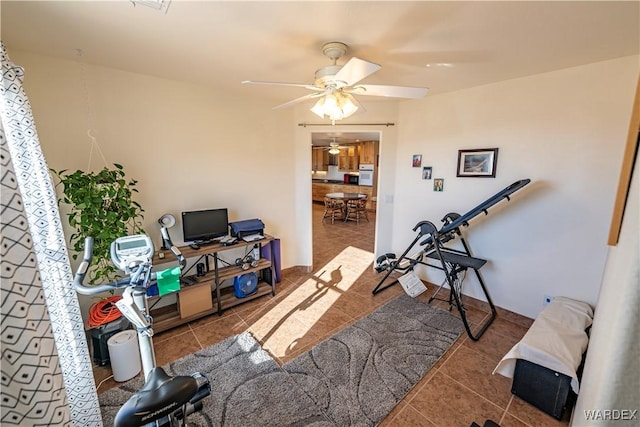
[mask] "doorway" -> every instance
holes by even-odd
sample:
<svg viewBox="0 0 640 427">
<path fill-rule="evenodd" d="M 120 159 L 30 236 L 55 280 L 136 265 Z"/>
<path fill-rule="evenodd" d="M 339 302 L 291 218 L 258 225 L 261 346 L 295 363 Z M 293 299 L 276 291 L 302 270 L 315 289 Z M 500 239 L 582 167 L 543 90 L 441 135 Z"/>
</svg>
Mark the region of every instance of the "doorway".
<svg viewBox="0 0 640 427">
<path fill-rule="evenodd" d="M 378 204 L 378 171 L 381 135 L 379 131 L 353 131 L 311 132 L 312 146 L 312 175 L 312 248 L 314 269 L 324 264 L 347 247 L 352 246 L 374 253 L 377 208 Z M 333 221 L 328 217 L 323 220 L 325 209 L 325 196 L 329 193 L 357 193 L 366 195 L 366 212 L 358 221 L 344 220 L 344 214 Z M 364 180 L 364 186 L 358 181 L 362 173 L 366 174 L 368 179 Z"/>
</svg>

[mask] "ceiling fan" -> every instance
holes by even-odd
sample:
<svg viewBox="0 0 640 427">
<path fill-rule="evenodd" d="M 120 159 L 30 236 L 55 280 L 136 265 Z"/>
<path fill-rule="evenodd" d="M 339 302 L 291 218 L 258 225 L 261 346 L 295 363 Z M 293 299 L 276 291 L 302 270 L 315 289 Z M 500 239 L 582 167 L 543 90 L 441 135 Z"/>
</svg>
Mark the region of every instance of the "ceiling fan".
<svg viewBox="0 0 640 427">
<path fill-rule="evenodd" d="M 246 80 L 242 84 L 260 84 L 301 87 L 314 92 L 273 107 L 275 109 L 285 108 L 304 101 L 319 98 L 311 111 L 322 118 L 327 117 L 333 121 L 345 118 L 353 114 L 361 105 L 353 95 L 361 95 L 416 99 L 426 95 L 429 88 L 382 85 L 357 84 L 362 80 L 381 69 L 380 65 L 354 57 L 349 60 L 344 66 L 337 65 L 337 60 L 347 53 L 347 45 L 340 42 L 330 42 L 323 45 L 322 51 L 334 64 L 318 69 L 315 73 L 315 80 L 313 84 L 290 83 Z"/>
<path fill-rule="evenodd" d="M 341 149 L 347 149 L 350 147 L 341 145 L 340 144 L 336 142 L 336 138 L 332 138 L 332 142 L 329 143 L 329 146 L 325 147 L 322 147 L 322 150 L 328 150 L 329 154 L 336 155 L 334 154 L 339 154 Z"/>
</svg>

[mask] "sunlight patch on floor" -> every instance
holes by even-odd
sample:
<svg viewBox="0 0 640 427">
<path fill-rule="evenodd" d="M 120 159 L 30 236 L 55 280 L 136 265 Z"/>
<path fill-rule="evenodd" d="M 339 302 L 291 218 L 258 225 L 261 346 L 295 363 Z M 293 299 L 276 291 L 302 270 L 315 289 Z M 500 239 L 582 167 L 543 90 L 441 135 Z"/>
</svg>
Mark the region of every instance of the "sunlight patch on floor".
<svg viewBox="0 0 640 427">
<path fill-rule="evenodd" d="M 325 265 L 318 269 L 314 276 L 301 284 L 286 297 L 279 302 L 250 327 L 275 356 L 282 356 L 305 344 L 305 337 L 313 327 L 340 297 L 346 291 L 350 288 L 373 262 L 374 254 L 364 250 L 352 247 L 347 247 Z"/>
</svg>

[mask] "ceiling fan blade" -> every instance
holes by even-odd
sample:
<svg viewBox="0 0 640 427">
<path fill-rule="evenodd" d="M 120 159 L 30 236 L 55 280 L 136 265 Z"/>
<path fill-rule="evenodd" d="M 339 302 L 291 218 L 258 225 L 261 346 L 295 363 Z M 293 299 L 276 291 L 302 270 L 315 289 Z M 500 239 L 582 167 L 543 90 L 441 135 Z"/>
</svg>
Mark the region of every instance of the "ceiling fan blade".
<svg viewBox="0 0 640 427">
<path fill-rule="evenodd" d="M 382 68 L 380 65 L 354 57 L 352 57 L 340 70 L 335 76 L 335 80 L 345 82 L 347 86 L 351 86 L 368 76 L 376 72 Z"/>
<path fill-rule="evenodd" d="M 350 98 L 352 101 L 358 108 L 357 112 L 354 114 L 360 114 L 366 112 L 368 112 L 367 111 L 363 104 L 354 96 L 349 93 L 346 94 L 350 97 Z"/>
<path fill-rule="evenodd" d="M 288 107 L 310 99 L 316 98 L 324 95 L 324 93 L 315 93 L 311 94 L 308 94 L 298 98 L 294 99 L 283 104 L 278 105 L 272 108 L 273 109 L 279 109 Z"/>
<path fill-rule="evenodd" d="M 282 86 L 297 87 L 301 87 L 316 91 L 324 91 L 324 88 L 312 85 L 307 84 L 289 83 L 280 82 L 260 81 L 246 80 L 241 82 L 243 84 L 247 84 L 270 85 Z"/>
<path fill-rule="evenodd" d="M 381 85 L 368 85 L 358 85 L 348 90 L 348 92 L 358 95 L 404 98 L 410 98 L 415 99 L 425 97 L 429 88 L 399 86 Z"/>
</svg>

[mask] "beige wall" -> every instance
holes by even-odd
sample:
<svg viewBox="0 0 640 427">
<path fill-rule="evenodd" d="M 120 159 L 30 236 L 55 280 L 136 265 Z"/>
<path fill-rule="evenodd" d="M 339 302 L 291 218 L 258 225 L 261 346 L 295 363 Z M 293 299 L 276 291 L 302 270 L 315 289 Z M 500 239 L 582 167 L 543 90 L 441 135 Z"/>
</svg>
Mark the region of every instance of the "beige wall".
<svg viewBox="0 0 640 427">
<path fill-rule="evenodd" d="M 508 206 L 494 208 L 488 217 L 476 220 L 467 231 L 474 253 L 491 261 L 482 271 L 494 300 L 500 306 L 533 317 L 541 310 L 543 295 L 564 295 L 595 303 L 607 254 L 606 237 L 638 69 L 638 57 L 623 58 L 494 84 L 397 104 L 363 99 L 367 112 L 344 121 L 362 125 L 302 127 L 297 124 L 321 122 L 303 106 L 274 112 L 270 101 L 215 92 L 203 87 L 99 67 L 93 67 L 17 51 L 9 51 L 12 60 L 26 68 L 25 88 L 32 104 L 43 149 L 51 168 L 87 169 L 90 147 L 86 129 L 92 128 L 107 161 L 123 163 L 129 176 L 139 180 L 140 201 L 146 210 L 145 224 L 154 241 L 160 242 L 156 218 L 167 212 L 178 216 L 182 210 L 228 207 L 231 220 L 259 217 L 266 223 L 268 232 L 282 239 L 283 267 L 311 265 L 311 132 L 334 130 L 376 130 L 381 131 L 376 253 L 402 252 L 415 236 L 411 230 L 419 220 L 430 220 L 438 226 L 443 215 L 452 211 L 463 213 L 517 179 L 531 178 L 533 183 L 515 196 Z M 496 179 L 455 178 L 457 149 L 495 147 L 500 148 Z M 445 191 L 437 194 L 410 163 L 412 154 L 423 154 L 423 164 L 433 166 L 433 176 L 445 178 Z M 182 240 L 180 224 L 170 231 L 177 242 Z M 422 272 L 426 278 L 440 283 L 440 278 L 432 272 Z M 392 121 L 390 128 L 365 124 Z M 103 166 L 94 153 L 92 168 Z M 467 288 L 472 293 L 473 278 Z"/>
<path fill-rule="evenodd" d="M 294 196 L 295 175 L 291 160 L 294 150 L 291 111 L 272 112 L 270 104 L 257 100 L 231 96 L 194 85 L 17 51 L 9 51 L 11 61 L 26 68 L 24 86 L 31 103 L 42 148 L 49 167 L 55 169 L 101 169 L 105 164 L 98 152 L 91 153 L 91 141 L 87 133 L 90 128 L 108 164 L 122 163 L 128 176 L 139 181 L 137 200 L 145 210 L 144 228 L 158 246 L 161 242 L 157 218 L 166 213 L 172 213 L 179 222 L 169 231 L 175 243 L 183 243 L 180 216 L 181 211 L 227 207 L 230 221 L 260 217 L 265 223 L 267 232 L 282 239 L 282 262 L 284 267 L 299 265 L 299 257 L 295 243 L 298 218 Z M 81 307 L 85 313 L 91 301 L 81 297 Z M 229 254 L 229 262 L 240 254 Z M 167 298 L 162 303 L 171 303 L 173 299 Z"/>
<path fill-rule="evenodd" d="M 25 89 L 31 101 L 42 147 L 49 166 L 55 169 L 87 169 L 92 149 L 86 130 L 91 129 L 107 162 L 123 164 L 128 176 L 139 180 L 139 200 L 145 210 L 145 228 L 155 241 L 160 242 L 157 220 L 163 213 L 173 213 L 178 219 L 181 211 L 224 207 L 229 208 L 230 221 L 259 217 L 266 223 L 268 232 L 283 239 L 284 266 L 296 265 L 298 261 L 292 244 L 296 239 L 293 226 L 296 222 L 294 195 L 295 174 L 290 159 L 294 150 L 291 111 L 272 112 L 270 103 L 233 97 L 193 85 L 99 67 L 85 66 L 79 63 L 13 51 L 9 53 L 14 62 L 26 68 Z M 104 164 L 98 153 L 93 151 L 91 169 L 100 169 Z M 182 242 L 181 223 L 170 230 L 175 242 Z"/>
<path fill-rule="evenodd" d="M 638 339 L 640 332 L 640 291 L 638 287 L 640 276 L 639 224 L 640 190 L 639 168 L 636 155 L 636 165 L 632 179 L 621 231 L 621 237 L 616 247 L 610 247 L 591 334 L 580 392 L 573 416 L 573 425 L 594 427 L 598 426 L 625 425 L 624 421 L 615 422 L 608 418 L 592 416 L 594 411 L 637 411 L 640 398 L 640 343 Z M 629 412 L 625 412 L 628 426 L 635 423 L 629 421 Z M 638 416 L 636 412 L 634 420 L 637 426 Z"/>
<path fill-rule="evenodd" d="M 571 297 L 595 305 L 604 270 L 607 252 L 607 236 L 639 67 L 638 57 L 634 56 L 507 81 L 447 94 L 435 95 L 415 104 L 402 104 L 399 115 L 401 122 L 397 155 L 393 245 L 396 252 L 403 250 L 415 235 L 410 230 L 419 220 L 429 220 L 439 226 L 441 217 L 452 211 L 462 214 L 516 180 L 529 177 L 533 182 L 514 196 L 511 202 L 500 205 L 489 211 L 489 216 L 476 219 L 466 231 L 474 254 L 490 261 L 481 271 L 495 304 L 534 318 L 541 309 L 544 295 Z M 499 147 L 496 178 L 456 178 L 457 149 Z M 445 179 L 444 193 L 432 192 L 432 181 L 421 181 L 420 171 L 411 167 L 411 154 L 422 154 L 424 165 L 433 166 L 433 177 Z M 422 275 L 438 284 L 441 276 L 429 270 Z M 469 276 L 467 289 L 471 294 L 476 280 Z"/>
</svg>

